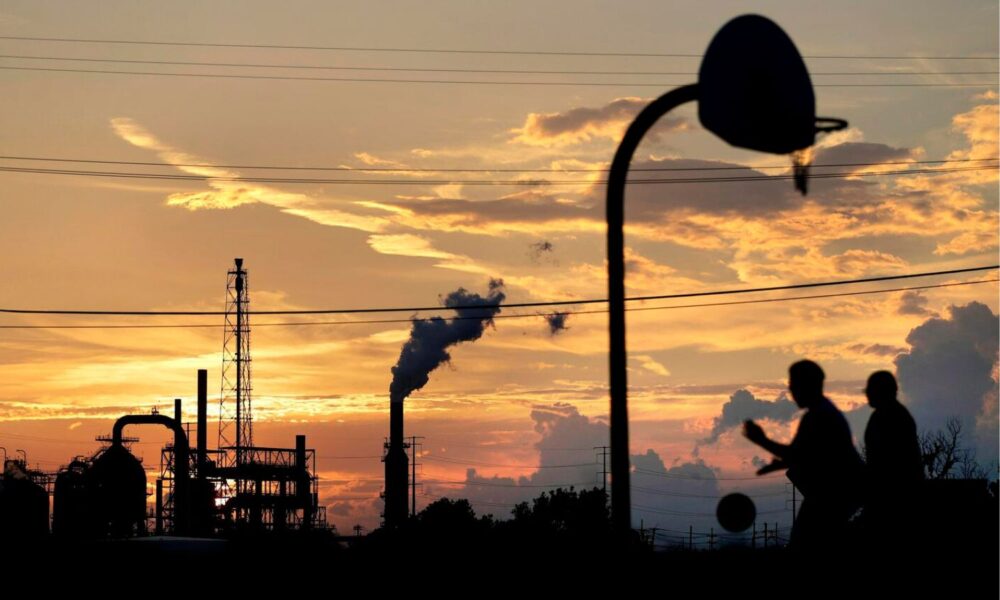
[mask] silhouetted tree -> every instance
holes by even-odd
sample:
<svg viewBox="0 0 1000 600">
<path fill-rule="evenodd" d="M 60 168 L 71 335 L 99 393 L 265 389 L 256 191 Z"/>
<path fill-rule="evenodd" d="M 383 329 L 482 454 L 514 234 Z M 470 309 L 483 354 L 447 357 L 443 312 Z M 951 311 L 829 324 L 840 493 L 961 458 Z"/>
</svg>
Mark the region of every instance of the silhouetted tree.
<svg viewBox="0 0 1000 600">
<path fill-rule="evenodd" d="M 475 513 L 469 501 L 465 499 L 451 500 L 447 498 L 441 498 L 426 506 L 417 516 L 417 524 L 420 529 L 432 531 L 436 533 L 445 535 L 487 530 L 493 525 L 488 517 L 477 518 Z"/>
<path fill-rule="evenodd" d="M 991 472 L 978 462 L 974 448 L 964 445 L 963 426 L 959 418 L 953 417 L 946 422 L 944 429 L 924 432 L 919 438 L 925 473 L 927 479 L 947 479 L 951 478 L 972 479 L 990 479 Z"/>
<path fill-rule="evenodd" d="M 611 531 L 610 514 L 606 492 L 598 488 L 578 491 L 560 488 L 550 492 L 544 492 L 529 503 L 523 502 L 515 506 L 512 512 L 512 519 L 500 525 L 514 535 L 530 539 L 577 543 L 595 543 L 605 540 Z"/>
</svg>

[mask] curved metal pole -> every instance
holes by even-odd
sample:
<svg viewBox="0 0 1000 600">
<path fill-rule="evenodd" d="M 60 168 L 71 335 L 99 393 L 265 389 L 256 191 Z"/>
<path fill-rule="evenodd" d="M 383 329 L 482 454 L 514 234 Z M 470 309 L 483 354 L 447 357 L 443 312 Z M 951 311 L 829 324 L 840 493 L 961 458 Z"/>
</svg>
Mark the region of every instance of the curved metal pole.
<svg viewBox="0 0 1000 600">
<path fill-rule="evenodd" d="M 619 533 L 627 533 L 631 530 L 630 473 L 627 397 L 627 362 L 625 316 L 624 247 L 624 193 L 629 164 L 642 138 L 658 119 L 677 106 L 697 99 L 698 84 L 690 84 L 670 91 L 654 101 L 641 111 L 629 127 L 615 154 L 609 173 L 606 204 L 609 320 L 610 431 L 612 488 L 611 501 L 613 526 Z"/>
<path fill-rule="evenodd" d="M 184 535 L 189 534 L 189 494 L 188 490 L 189 478 L 189 443 L 182 424 L 179 420 L 163 415 L 154 414 L 150 415 L 125 415 L 115 421 L 112 432 L 112 444 L 116 446 L 123 446 L 123 431 L 126 426 L 140 424 L 156 424 L 165 426 L 174 432 L 175 467 L 175 534 Z"/>
</svg>

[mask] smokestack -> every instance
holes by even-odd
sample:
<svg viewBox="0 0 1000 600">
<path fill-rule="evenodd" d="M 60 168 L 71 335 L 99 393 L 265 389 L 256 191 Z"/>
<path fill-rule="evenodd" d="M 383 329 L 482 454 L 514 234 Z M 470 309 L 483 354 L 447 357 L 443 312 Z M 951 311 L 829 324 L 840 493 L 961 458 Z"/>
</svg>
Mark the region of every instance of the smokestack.
<svg viewBox="0 0 1000 600">
<path fill-rule="evenodd" d="M 385 524 L 388 529 L 400 526 L 406 520 L 408 512 L 408 458 L 404 449 L 403 434 L 403 401 L 392 401 L 390 405 L 390 433 L 388 449 L 385 458 Z"/>
<path fill-rule="evenodd" d="M 197 418 L 198 478 L 203 480 L 206 476 L 207 458 L 207 369 L 199 369 L 197 372 Z"/>
<path fill-rule="evenodd" d="M 385 459 L 385 527 L 396 528 L 406 521 L 408 513 L 408 462 L 404 442 L 404 417 L 403 402 L 411 393 L 422 388 L 428 382 L 430 372 L 450 360 L 449 347 L 462 342 L 477 340 L 482 336 L 487 325 L 491 325 L 505 297 L 502 280 L 490 279 L 488 296 L 484 297 L 461 288 L 444 297 L 444 305 L 455 310 L 457 316 L 450 320 L 440 317 L 413 320 L 409 340 L 403 345 L 398 361 L 392 369 L 393 378 L 390 387 L 390 435 Z"/>
<path fill-rule="evenodd" d="M 174 420 L 180 425 L 182 425 L 182 400 L 179 398 L 175 398 L 174 403 Z"/>
<path fill-rule="evenodd" d="M 311 477 L 308 469 L 307 458 L 306 435 L 296 435 L 296 469 L 298 472 L 298 480 L 296 484 L 296 494 L 303 511 L 302 528 L 307 529 L 311 527 L 313 517 L 312 512 L 313 505 L 312 502 L 313 496 L 311 488 Z"/>
</svg>

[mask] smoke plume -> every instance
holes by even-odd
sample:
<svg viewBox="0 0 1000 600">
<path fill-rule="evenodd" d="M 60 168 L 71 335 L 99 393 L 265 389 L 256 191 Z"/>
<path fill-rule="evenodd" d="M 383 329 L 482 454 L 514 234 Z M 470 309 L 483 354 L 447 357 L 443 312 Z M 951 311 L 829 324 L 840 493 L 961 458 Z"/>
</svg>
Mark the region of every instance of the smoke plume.
<svg viewBox="0 0 1000 600">
<path fill-rule="evenodd" d="M 553 312 L 555 313 L 545 314 L 542 315 L 545 319 L 549 327 L 551 336 L 554 336 L 562 331 L 568 329 L 566 323 L 570 313 L 568 312 Z"/>
<path fill-rule="evenodd" d="M 486 326 L 493 324 L 493 317 L 500 312 L 499 304 L 507 297 L 503 291 L 503 280 L 491 278 L 488 294 L 484 297 L 461 288 L 444 297 L 444 306 L 455 309 L 456 317 L 450 320 L 440 317 L 413 320 L 410 338 L 402 347 L 399 359 L 392 369 L 393 379 L 390 386 L 390 398 L 392 402 L 401 402 L 414 391 L 422 388 L 428 381 L 430 372 L 451 359 L 447 348 L 459 343 L 478 340 L 483 334 Z"/>
</svg>

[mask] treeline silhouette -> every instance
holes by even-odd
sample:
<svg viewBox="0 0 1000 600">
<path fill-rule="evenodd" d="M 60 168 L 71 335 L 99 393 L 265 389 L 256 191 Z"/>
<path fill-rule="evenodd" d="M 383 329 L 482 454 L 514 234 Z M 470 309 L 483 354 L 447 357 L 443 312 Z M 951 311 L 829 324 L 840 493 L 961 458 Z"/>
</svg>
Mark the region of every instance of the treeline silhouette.
<svg viewBox="0 0 1000 600">
<path fill-rule="evenodd" d="M 477 516 L 469 500 L 441 498 L 428 505 L 415 516 L 396 529 L 381 528 L 358 540 L 353 548 L 359 553 L 405 551 L 415 546 L 446 552 L 457 548 L 463 550 L 476 549 L 480 551 L 504 549 L 522 551 L 527 548 L 554 550 L 595 550 L 612 546 L 612 528 L 607 493 L 599 488 L 577 490 L 571 487 L 545 492 L 530 501 L 515 505 L 508 518 L 499 518 L 491 513 Z"/>
</svg>

